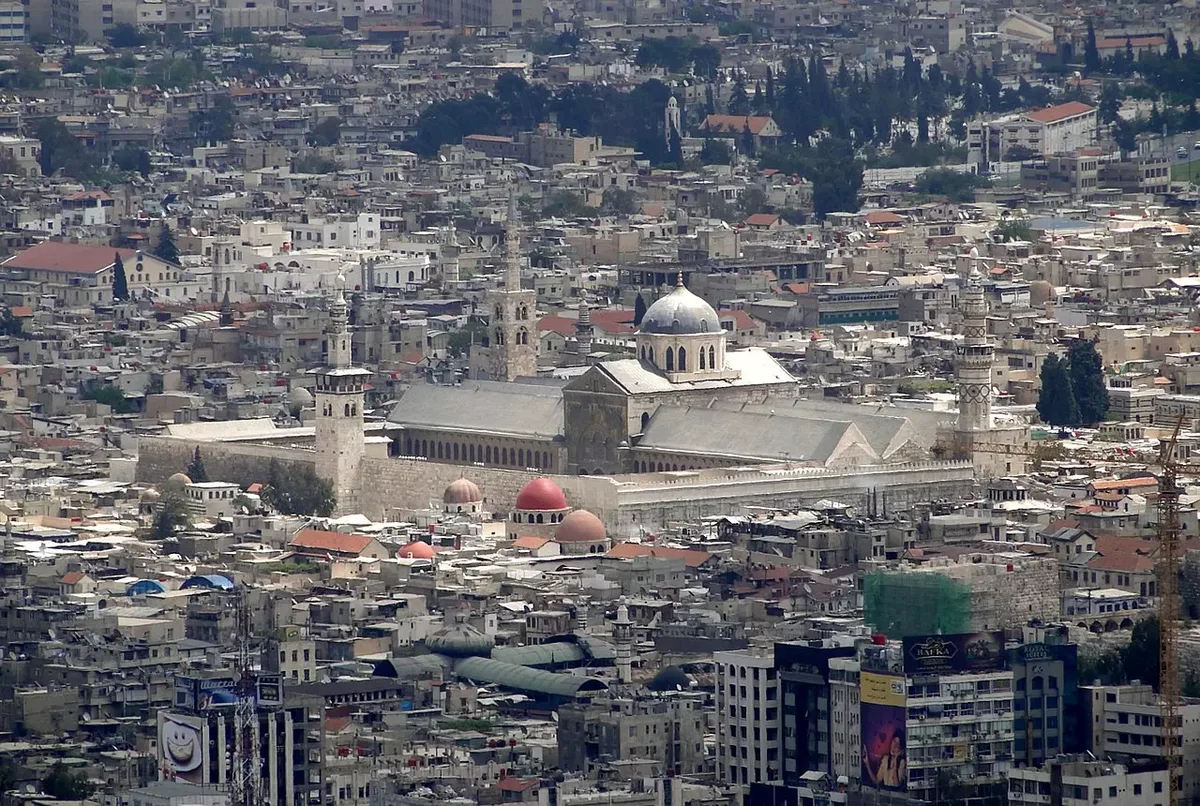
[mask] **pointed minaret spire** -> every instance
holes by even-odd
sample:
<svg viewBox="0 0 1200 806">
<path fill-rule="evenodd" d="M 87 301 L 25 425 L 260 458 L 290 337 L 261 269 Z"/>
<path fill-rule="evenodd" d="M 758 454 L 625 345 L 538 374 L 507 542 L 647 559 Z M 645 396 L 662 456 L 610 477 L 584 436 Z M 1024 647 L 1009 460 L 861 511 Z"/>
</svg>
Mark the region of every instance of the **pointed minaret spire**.
<svg viewBox="0 0 1200 806">
<path fill-rule="evenodd" d="M 330 323 L 327 335 L 327 342 L 328 364 L 335 368 L 351 366 L 348 332 L 348 310 L 344 292 L 346 279 L 340 272 L 336 277 L 334 298 L 330 308 Z"/>
<path fill-rule="evenodd" d="M 684 281 L 684 275 L 682 270 L 679 270 L 677 274 L 677 281 L 676 286 L 681 288 L 685 286 Z"/>
<path fill-rule="evenodd" d="M 513 189 L 509 194 L 507 218 L 505 225 L 505 266 L 504 287 L 511 291 L 521 290 L 521 254 L 520 221 L 516 193 Z"/>
<path fill-rule="evenodd" d="M 228 286 L 224 291 L 221 303 L 219 315 L 219 322 L 220 326 L 225 327 L 233 326 L 233 311 L 230 300 Z"/>
</svg>

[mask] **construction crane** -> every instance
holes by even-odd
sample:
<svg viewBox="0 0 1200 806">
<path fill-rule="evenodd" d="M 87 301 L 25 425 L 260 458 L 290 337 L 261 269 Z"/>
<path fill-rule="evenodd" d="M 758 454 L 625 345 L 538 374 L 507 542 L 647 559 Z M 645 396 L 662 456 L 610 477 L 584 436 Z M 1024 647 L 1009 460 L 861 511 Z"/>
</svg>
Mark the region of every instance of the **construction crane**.
<svg viewBox="0 0 1200 806">
<path fill-rule="evenodd" d="M 1200 475 L 1200 465 L 1180 464 L 1177 459 L 1179 435 L 1183 421 L 1182 414 L 1174 425 L 1169 437 L 1161 439 L 1157 459 L 1139 458 L 1133 455 L 1109 456 L 1086 450 L 1076 453 L 1081 458 L 1112 464 L 1136 465 L 1148 468 L 1157 466 L 1158 490 L 1158 520 L 1159 558 L 1156 566 L 1159 600 L 1158 610 L 1160 647 L 1159 654 L 1159 699 L 1162 747 L 1168 774 L 1167 806 L 1179 806 L 1181 795 L 1181 728 L 1179 712 L 1181 693 L 1178 653 L 1179 614 L 1178 585 L 1180 570 L 1179 473 Z M 1042 458 L 1035 450 L 1023 446 L 977 444 L 972 448 L 978 452 Z"/>
<path fill-rule="evenodd" d="M 247 588 L 243 586 L 237 591 L 235 632 L 237 675 L 231 770 L 229 778 L 231 806 L 262 806 L 262 778 L 258 736 L 257 699 L 257 677 L 252 664 L 251 640 L 253 631 Z"/>
</svg>

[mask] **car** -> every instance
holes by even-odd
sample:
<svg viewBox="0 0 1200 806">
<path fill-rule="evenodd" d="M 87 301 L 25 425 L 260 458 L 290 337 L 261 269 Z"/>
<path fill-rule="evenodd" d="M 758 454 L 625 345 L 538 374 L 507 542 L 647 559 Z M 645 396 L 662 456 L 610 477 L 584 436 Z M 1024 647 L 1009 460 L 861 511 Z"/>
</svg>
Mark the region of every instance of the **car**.
<svg viewBox="0 0 1200 806">
<path fill-rule="evenodd" d="M 1186 158 L 1188 155 L 1188 150 L 1184 147 L 1179 147 L 1176 152 L 1177 158 L 1182 159 Z"/>
<path fill-rule="evenodd" d="M 1194 146 L 1194 150 L 1199 151 L 1200 151 L 1200 141 L 1197 141 Z"/>
</svg>

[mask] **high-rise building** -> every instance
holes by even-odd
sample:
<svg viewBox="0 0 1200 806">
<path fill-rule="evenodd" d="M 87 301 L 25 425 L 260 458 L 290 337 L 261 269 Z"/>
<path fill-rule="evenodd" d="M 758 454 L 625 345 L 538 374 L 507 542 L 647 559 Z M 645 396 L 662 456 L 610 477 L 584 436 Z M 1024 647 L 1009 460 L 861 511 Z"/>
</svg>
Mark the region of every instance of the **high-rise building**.
<svg viewBox="0 0 1200 806">
<path fill-rule="evenodd" d="M 757 654 L 748 650 L 714 653 L 714 660 L 717 672 L 716 696 L 718 725 L 717 736 L 717 771 L 719 781 L 741 786 L 744 791 L 751 784 L 777 781 L 781 775 L 780 752 L 780 695 L 773 653 L 768 650 Z"/>
<path fill-rule="evenodd" d="M 348 327 L 347 305 L 344 295 L 345 278 L 339 274 L 330 313 L 330 323 L 326 333 L 327 356 L 326 365 L 316 370 L 315 399 L 317 411 L 315 426 L 316 472 L 333 484 L 338 511 L 344 513 L 358 512 L 357 493 L 365 447 L 363 424 L 365 383 L 371 372 L 351 364 L 351 345 Z"/>
<path fill-rule="evenodd" d="M 520 223 L 515 195 L 510 195 L 505 232 L 505 248 L 503 285 L 488 292 L 485 303 L 489 319 L 489 330 L 482 344 L 473 346 L 470 359 L 472 378 L 501 381 L 513 381 L 520 377 L 532 377 L 537 375 L 536 332 L 536 293 L 533 289 L 525 290 L 521 285 Z"/>
<path fill-rule="evenodd" d="M 1079 752 L 1082 748 L 1078 731 L 1079 695 L 1077 676 L 1077 646 L 1068 642 L 1063 627 L 1062 634 L 1049 628 L 1027 628 L 1024 643 L 1006 652 L 1013 677 L 1014 762 L 1035 767 L 1059 755 Z"/>
<path fill-rule="evenodd" d="M 835 712 L 832 706 L 832 694 L 830 682 L 830 663 L 834 658 L 854 657 L 857 651 L 853 645 L 824 645 L 818 640 L 814 645 L 799 643 L 775 643 L 774 656 L 781 697 L 780 715 L 782 732 L 783 754 L 782 776 L 785 783 L 797 787 L 803 774 L 815 771 L 833 774 L 834 765 L 833 735 L 835 731 Z"/>
<path fill-rule="evenodd" d="M 319 697 L 283 693 L 279 678 L 259 675 L 256 694 L 257 752 L 262 781 L 263 806 L 317 806 L 323 802 L 324 782 L 322 758 L 324 701 Z M 175 706 L 158 713 L 158 738 L 160 779 L 210 785 L 227 785 L 234 759 L 235 713 L 238 686 L 232 674 L 215 674 L 202 677 L 177 677 L 175 683 Z"/>
</svg>

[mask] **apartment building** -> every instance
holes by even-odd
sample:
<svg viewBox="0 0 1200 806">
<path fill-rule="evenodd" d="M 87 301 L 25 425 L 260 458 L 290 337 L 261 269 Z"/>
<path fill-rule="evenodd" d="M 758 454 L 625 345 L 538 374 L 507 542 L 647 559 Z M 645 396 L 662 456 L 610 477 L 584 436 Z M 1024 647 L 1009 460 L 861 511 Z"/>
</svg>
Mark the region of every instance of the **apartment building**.
<svg viewBox="0 0 1200 806">
<path fill-rule="evenodd" d="M 1159 766 L 1150 768 L 1122 765 L 1085 756 L 1068 756 L 1055 759 L 1044 766 L 1012 769 L 1008 777 L 1008 806 L 1033 806 L 1037 804 L 1057 803 L 1063 806 L 1166 806 L 1167 771 Z"/>
<path fill-rule="evenodd" d="M 724 783 L 746 787 L 753 783 L 775 781 L 781 777 L 780 748 L 780 705 L 779 684 L 773 652 L 769 650 L 716 652 L 714 658 L 717 673 L 716 697 L 717 703 L 717 778 Z"/>
<path fill-rule="evenodd" d="M 1019 154 L 1028 153 L 1037 156 L 1076 152 L 1092 144 L 1095 140 L 1097 121 L 1096 109 L 1081 102 L 1074 101 L 1040 110 L 1004 116 L 990 120 L 979 120 L 968 124 L 968 161 L 985 168 L 991 163 L 1010 160 Z"/>
</svg>

